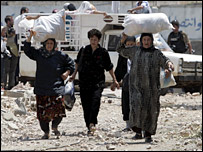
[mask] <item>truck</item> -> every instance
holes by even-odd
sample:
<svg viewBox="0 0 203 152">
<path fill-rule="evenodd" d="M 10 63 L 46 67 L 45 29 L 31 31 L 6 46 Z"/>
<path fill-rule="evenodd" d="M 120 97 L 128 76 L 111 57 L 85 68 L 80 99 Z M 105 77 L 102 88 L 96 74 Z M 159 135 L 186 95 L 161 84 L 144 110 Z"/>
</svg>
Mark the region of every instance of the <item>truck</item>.
<svg viewBox="0 0 203 152">
<path fill-rule="evenodd" d="M 87 32 L 94 28 L 100 30 L 102 34 L 102 37 L 100 41 L 100 45 L 108 50 L 110 57 L 115 69 L 117 63 L 118 57 L 118 53 L 116 52 L 116 48 L 119 41 L 124 28 L 122 25 L 124 22 L 124 18 L 129 14 L 108 14 L 110 17 L 106 18 L 101 14 L 70 14 L 66 13 L 65 18 L 65 40 L 61 41 L 57 40 L 58 46 L 58 50 L 63 50 L 67 54 L 73 59 L 76 59 L 78 52 L 81 47 L 89 44 L 89 40 L 87 37 Z M 182 88 L 187 92 L 198 92 L 202 93 L 202 55 L 189 54 L 177 53 L 173 52 L 160 34 L 156 33 L 157 34 L 153 34 L 154 38 L 154 45 L 163 52 L 163 54 L 169 58 L 174 64 L 175 68 L 173 74 L 177 84 L 177 85 L 173 87 Z M 29 81 L 32 82 L 35 80 L 36 63 L 28 58 L 24 53 L 22 48 L 23 42 L 26 38 L 29 33 L 28 31 L 21 30 L 20 35 L 18 42 L 20 47 L 19 46 L 20 58 L 20 71 L 19 80 L 23 82 Z M 105 72 L 107 85 L 112 82 L 112 78 L 108 72 Z M 38 15 L 49 15 L 52 13 L 28 13 L 24 14 L 33 16 Z M 35 48 L 39 48 L 42 46 L 40 42 L 32 43 Z M 75 85 L 77 82 L 78 76 L 76 76 L 76 80 Z"/>
</svg>

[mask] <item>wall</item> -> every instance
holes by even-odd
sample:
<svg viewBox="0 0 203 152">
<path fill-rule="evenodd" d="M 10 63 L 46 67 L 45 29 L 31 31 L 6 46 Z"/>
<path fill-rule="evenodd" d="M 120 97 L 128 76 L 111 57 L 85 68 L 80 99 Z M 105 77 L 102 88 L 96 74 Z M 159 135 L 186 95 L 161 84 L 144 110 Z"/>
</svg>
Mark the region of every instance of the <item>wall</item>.
<svg viewBox="0 0 203 152">
<path fill-rule="evenodd" d="M 166 6 L 162 6 L 159 8 L 159 12 L 165 13 L 168 17 L 170 22 L 175 19 L 179 21 L 180 25 L 180 30 L 181 30 L 185 31 L 189 36 L 190 34 L 190 39 L 193 40 L 197 40 L 202 39 L 202 5 L 188 5 L 186 6 L 169 6 L 171 7 Z"/>
<path fill-rule="evenodd" d="M 196 54 L 202 55 L 202 5 L 189 5 L 177 6 L 171 5 L 170 7 L 168 6 L 161 6 L 158 8 L 158 12 L 160 12 L 165 13 L 168 17 L 170 22 L 175 19 L 179 21 L 180 25 L 180 30 L 184 31 L 188 36 L 192 44 L 192 48 L 196 51 L 195 55 Z M 161 32 L 161 33 L 165 40 L 167 40 L 168 36 L 171 31 L 169 30 Z"/>
</svg>

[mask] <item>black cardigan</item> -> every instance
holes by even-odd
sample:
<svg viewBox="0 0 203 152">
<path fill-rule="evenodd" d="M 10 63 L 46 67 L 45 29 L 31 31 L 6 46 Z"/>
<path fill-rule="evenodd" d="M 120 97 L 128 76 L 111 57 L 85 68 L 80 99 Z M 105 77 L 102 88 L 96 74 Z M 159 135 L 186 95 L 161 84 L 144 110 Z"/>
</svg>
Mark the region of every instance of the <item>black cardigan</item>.
<svg viewBox="0 0 203 152">
<path fill-rule="evenodd" d="M 56 51 L 56 53 L 50 57 L 46 58 L 41 55 L 40 49 L 36 49 L 33 47 L 31 47 L 31 43 L 25 41 L 24 46 L 24 51 L 27 56 L 31 59 L 36 61 L 37 66 L 36 71 L 36 79 L 35 83 L 34 92 L 37 95 L 45 95 L 52 96 L 59 95 L 63 95 L 65 90 L 64 87 L 64 81 L 61 77 L 61 76 L 65 71 L 70 70 L 70 74 L 72 74 L 73 73 L 75 69 L 74 62 L 68 55 L 60 51 Z"/>
</svg>

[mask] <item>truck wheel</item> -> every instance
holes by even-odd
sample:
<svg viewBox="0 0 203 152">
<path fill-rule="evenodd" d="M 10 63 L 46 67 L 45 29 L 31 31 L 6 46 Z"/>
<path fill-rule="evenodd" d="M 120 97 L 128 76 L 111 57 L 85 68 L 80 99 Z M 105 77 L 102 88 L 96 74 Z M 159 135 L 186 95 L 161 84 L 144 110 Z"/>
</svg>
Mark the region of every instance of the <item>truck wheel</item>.
<svg viewBox="0 0 203 152">
<path fill-rule="evenodd" d="M 198 86 L 194 87 L 184 87 L 184 89 L 185 93 L 190 92 L 191 94 L 195 92 L 200 92 L 202 95 L 202 86 Z"/>
</svg>

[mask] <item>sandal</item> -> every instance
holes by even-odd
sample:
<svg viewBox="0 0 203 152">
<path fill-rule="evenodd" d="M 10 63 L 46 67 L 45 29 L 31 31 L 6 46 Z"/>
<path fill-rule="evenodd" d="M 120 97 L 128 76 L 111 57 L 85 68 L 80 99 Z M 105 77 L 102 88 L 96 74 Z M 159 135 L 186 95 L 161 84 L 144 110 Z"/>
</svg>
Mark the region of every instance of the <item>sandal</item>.
<svg viewBox="0 0 203 152">
<path fill-rule="evenodd" d="M 131 129 L 130 128 L 126 128 L 121 131 L 126 132 L 131 131 Z"/>
<path fill-rule="evenodd" d="M 147 136 L 149 137 L 145 137 L 145 142 L 147 143 L 151 143 L 153 141 L 151 137 L 152 136 Z"/>
<path fill-rule="evenodd" d="M 93 135 L 96 130 L 95 125 L 92 123 L 90 123 L 89 128 L 91 129 L 89 129 L 92 134 Z"/>
<path fill-rule="evenodd" d="M 57 128 L 52 128 L 53 132 L 55 135 L 56 136 L 60 136 L 61 135 Z"/>
<path fill-rule="evenodd" d="M 50 136 L 49 133 L 45 133 L 42 137 L 41 139 L 49 139 Z"/>
<path fill-rule="evenodd" d="M 142 134 L 140 133 L 136 133 L 136 135 L 131 139 L 137 140 L 138 139 L 142 139 Z"/>
</svg>

